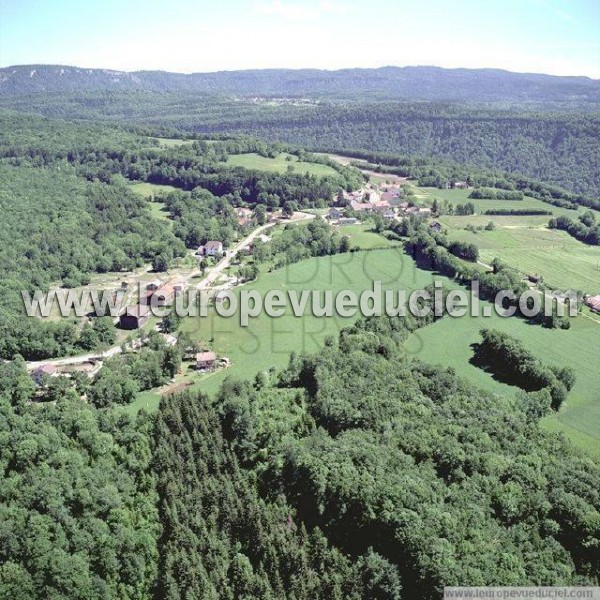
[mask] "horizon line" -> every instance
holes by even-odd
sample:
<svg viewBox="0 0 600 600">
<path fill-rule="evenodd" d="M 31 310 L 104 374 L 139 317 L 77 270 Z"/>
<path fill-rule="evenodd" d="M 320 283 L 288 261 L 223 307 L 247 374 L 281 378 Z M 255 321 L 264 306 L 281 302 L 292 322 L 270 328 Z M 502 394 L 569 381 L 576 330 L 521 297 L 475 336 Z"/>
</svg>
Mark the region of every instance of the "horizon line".
<svg viewBox="0 0 600 600">
<path fill-rule="evenodd" d="M 387 69 L 415 69 L 422 68 L 437 69 L 447 71 L 494 71 L 519 75 L 538 75 L 556 78 L 570 78 L 587 79 L 594 82 L 600 82 L 600 77 L 593 77 L 589 75 L 558 75 L 544 72 L 528 71 L 515 71 L 500 67 L 446 67 L 430 64 L 415 64 L 401 65 L 385 64 L 375 67 L 346 67 L 334 68 L 304 67 L 265 67 L 195 71 L 183 71 L 160 69 L 140 69 L 128 70 L 105 67 L 88 67 L 63 63 L 26 63 L 22 64 L 12 64 L 4 66 L 0 64 L 0 69 L 46 67 L 51 67 L 75 69 L 90 71 L 105 71 L 125 74 L 148 73 L 165 73 L 185 76 L 211 74 L 238 73 L 257 71 L 314 71 L 332 73 L 344 71 L 373 71 Z"/>
</svg>

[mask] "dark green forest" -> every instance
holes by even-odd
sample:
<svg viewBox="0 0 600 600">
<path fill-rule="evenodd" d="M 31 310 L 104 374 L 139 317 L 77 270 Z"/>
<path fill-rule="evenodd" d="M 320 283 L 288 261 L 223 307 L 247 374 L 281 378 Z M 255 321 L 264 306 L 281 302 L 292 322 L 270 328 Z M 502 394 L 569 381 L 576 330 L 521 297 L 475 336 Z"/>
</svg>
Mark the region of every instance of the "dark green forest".
<svg viewBox="0 0 600 600">
<path fill-rule="evenodd" d="M 26 78 L 16 78 L 13 92 L 0 94 L 0 397 L 0 598 L 104 599 L 331 599 L 435 600 L 445 585 L 598 585 L 600 581 L 600 467 L 562 435 L 541 429 L 540 418 L 560 409 L 574 383 L 573 371 L 540 361 L 514 338 L 486 329 L 473 352 L 473 364 L 516 386 L 514 394 L 491 394 L 478 389 L 448 369 L 418 362 L 403 349 L 408 336 L 435 318 L 373 318 L 357 321 L 311 355 L 291 354 L 287 368 L 258 372 L 252 380 L 225 379 L 215 396 L 195 390 L 164 395 L 156 413 L 130 410 L 137 393 L 170 382 L 185 356 L 201 348 L 183 333 L 172 347 L 155 331 L 143 349 L 110 358 L 93 380 L 82 374 L 35 386 L 24 362 L 91 351 L 116 343 L 110 318 L 47 320 L 24 318 L 20 291 L 87 285 L 96 273 L 125 272 L 140 267 L 162 271 L 211 238 L 231 243 L 247 231 L 235 209 L 248 208 L 256 223 L 264 223 L 268 212 L 330 207 L 341 192 L 360 188 L 366 178 L 354 167 L 339 164 L 313 150 L 345 151 L 363 166 L 444 188 L 459 180 L 475 186 L 474 196 L 514 200 L 514 212 L 525 194 L 569 211 L 549 223 L 587 244 L 598 244 L 599 172 L 597 107 L 593 82 L 523 80 L 519 94 L 537 105 L 526 113 L 511 106 L 478 106 L 469 111 L 446 103 L 400 104 L 401 84 L 377 103 L 347 102 L 340 80 L 333 98 L 277 104 L 190 92 L 190 88 L 168 92 L 169 74 L 155 74 L 152 91 L 125 86 L 125 91 L 97 91 L 104 75 L 96 72 L 87 88 L 68 78 L 73 88 L 35 96 Z M 375 230 L 399 242 L 419 266 L 467 284 L 476 278 L 483 298 L 492 298 L 498 290 L 524 291 L 523 275 L 496 259 L 484 269 L 476 244 L 455 241 L 415 216 L 388 224 L 375 218 Z M 285 227 L 267 244 L 255 243 L 253 264 L 239 267 L 242 280 L 307 258 L 354 250 L 351 239 L 317 218 L 309 223 Z M 283 152 L 334 169 L 324 178 L 292 170 L 274 173 L 231 166 L 226 158 L 242 152 L 277 158 Z M 154 194 L 168 219 L 155 217 L 147 199 L 132 191 L 132 183 L 164 184 L 177 189 Z M 530 325 L 568 329 L 570 321 L 553 315 Z M 188 141 L 185 145 L 161 144 L 160 136 Z M 531 90 L 548 84 L 546 103 Z M 177 333 L 178 321 L 163 322 L 165 332 Z M 473 213 L 473 203 L 467 201 L 452 210 Z M 491 82 L 475 100 L 483 102 L 494 86 Z"/>
<path fill-rule="evenodd" d="M 446 105 L 412 105 L 382 103 L 374 105 L 341 107 L 329 106 L 292 115 L 268 116 L 249 122 L 231 121 L 209 127 L 197 127 L 197 131 L 244 131 L 269 140 L 280 140 L 324 151 L 355 150 L 360 149 L 422 157 L 449 159 L 462 164 L 494 168 L 521 174 L 580 193 L 598 195 L 600 191 L 600 165 L 595 141 L 600 137 L 600 123 L 597 113 L 588 115 L 550 114 L 522 114 L 503 111 L 464 109 Z"/>
<path fill-rule="evenodd" d="M 33 386 L 19 364 L 0 367 L 2 386 L 0 422 L 3 467 L 0 596 L 22 599 L 47 594 L 72 598 L 370 598 L 439 598 L 443 585 L 538 585 L 597 584 L 599 572 L 600 472 L 597 465 L 560 438 L 538 427 L 540 394 L 525 392 L 514 398 L 489 395 L 458 379 L 451 371 L 408 360 L 401 345 L 407 334 L 427 322 L 400 318 L 372 318 L 343 331 L 338 340 L 330 339 L 318 356 L 291 356 L 289 366 L 279 373 L 260 373 L 254 382 L 227 380 L 213 401 L 202 394 L 186 393 L 164 398 L 155 420 L 142 413 L 134 420 L 110 409 L 97 410 L 72 397 L 44 409 L 27 402 Z"/>
<path fill-rule="evenodd" d="M 209 96 L 183 92 L 103 91 L 0 97 L 0 106 L 60 118 L 111 121 L 153 127 L 167 134 L 176 130 L 209 135 L 245 133 L 273 142 L 286 142 L 321 151 L 349 151 L 384 152 L 413 157 L 432 157 L 451 160 L 464 165 L 487 167 L 517 173 L 580 193 L 598 196 L 600 192 L 600 165 L 595 143 L 600 135 L 597 101 L 584 109 L 566 110 L 564 105 L 545 104 L 528 108 L 525 103 L 511 108 L 494 102 L 467 106 L 436 100 L 428 102 L 398 102 L 388 97 L 377 102 L 356 99 L 342 102 L 327 100 L 307 104 L 254 102 L 221 94 Z"/>
</svg>

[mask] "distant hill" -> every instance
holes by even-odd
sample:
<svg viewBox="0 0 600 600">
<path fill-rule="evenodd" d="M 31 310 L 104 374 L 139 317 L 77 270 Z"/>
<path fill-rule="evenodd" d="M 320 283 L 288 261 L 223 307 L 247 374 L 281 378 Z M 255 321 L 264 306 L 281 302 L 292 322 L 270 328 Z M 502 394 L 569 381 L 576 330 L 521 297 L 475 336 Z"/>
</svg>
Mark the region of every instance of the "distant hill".
<svg viewBox="0 0 600 600">
<path fill-rule="evenodd" d="M 438 100 L 442 101 L 574 103 L 583 104 L 600 102 L 600 81 L 582 77 L 564 77 L 536 74 L 525 74 L 493 69 L 447 69 L 426 66 L 412 67 L 386 67 L 375 69 L 346 69 L 337 71 L 272 69 L 185 74 L 156 71 L 125 72 L 106 69 L 88 69 L 56 65 L 23 65 L 0 68 L 0 96 L 15 96 L 47 92 L 142 91 L 169 92 L 223 93 L 245 96 L 270 96 L 322 98 L 374 98 L 405 100 Z"/>
</svg>

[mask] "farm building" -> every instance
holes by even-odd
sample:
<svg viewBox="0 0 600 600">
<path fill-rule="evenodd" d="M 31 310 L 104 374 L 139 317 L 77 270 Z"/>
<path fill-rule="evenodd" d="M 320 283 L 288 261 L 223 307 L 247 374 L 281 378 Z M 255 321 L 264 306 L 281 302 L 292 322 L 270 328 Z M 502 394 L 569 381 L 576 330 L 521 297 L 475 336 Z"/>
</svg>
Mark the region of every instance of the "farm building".
<svg viewBox="0 0 600 600">
<path fill-rule="evenodd" d="M 402 198 L 401 196 L 395 196 L 387 200 L 390 206 L 392 207 L 396 207 L 400 208 L 405 202 Z"/>
<path fill-rule="evenodd" d="M 440 222 L 438 221 L 432 221 L 429 226 L 432 230 L 437 232 L 441 232 L 442 228 L 442 226 Z"/>
<path fill-rule="evenodd" d="M 147 306 L 140 304 L 132 307 L 128 307 L 124 313 L 120 317 L 119 324 L 121 328 L 130 330 L 142 328 L 148 320 L 151 312 Z"/>
<path fill-rule="evenodd" d="M 378 211 L 387 210 L 390 206 L 389 201 L 383 200 L 379 200 L 371 202 L 372 208 Z"/>
<path fill-rule="evenodd" d="M 212 370 L 215 368 L 216 358 L 216 353 L 209 351 L 204 352 L 196 353 L 196 370 Z"/>
<path fill-rule="evenodd" d="M 338 224 L 341 225 L 354 225 L 358 223 L 358 219 L 351 217 L 343 217 L 338 220 Z"/>
<path fill-rule="evenodd" d="M 343 217 L 343 212 L 339 209 L 335 207 L 334 207 L 329 210 L 329 212 L 327 216 L 328 219 L 333 220 L 339 219 Z"/>
<path fill-rule="evenodd" d="M 151 295 L 153 305 L 156 306 L 162 307 L 170 305 L 173 301 L 176 295 L 181 294 L 185 289 L 185 284 L 182 282 L 170 282 L 156 289 Z"/>
<path fill-rule="evenodd" d="M 35 384 L 39 386 L 43 384 L 45 378 L 58 376 L 59 374 L 57 367 L 51 364 L 44 364 L 39 367 L 33 371 L 31 376 Z"/>
<path fill-rule="evenodd" d="M 370 202 L 360 202 L 354 200 L 350 202 L 350 206 L 354 211 L 359 212 L 370 212 L 373 208 Z"/>
<path fill-rule="evenodd" d="M 389 203 L 393 200 L 397 198 L 399 198 L 399 194 L 397 191 L 391 192 L 393 191 L 385 191 L 381 196 L 381 201 Z"/>
</svg>

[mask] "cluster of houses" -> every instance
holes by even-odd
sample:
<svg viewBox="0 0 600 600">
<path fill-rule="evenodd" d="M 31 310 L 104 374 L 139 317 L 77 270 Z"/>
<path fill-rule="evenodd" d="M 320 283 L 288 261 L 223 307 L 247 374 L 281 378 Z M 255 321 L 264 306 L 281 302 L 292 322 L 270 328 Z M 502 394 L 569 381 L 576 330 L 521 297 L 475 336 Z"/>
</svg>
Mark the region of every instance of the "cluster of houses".
<svg viewBox="0 0 600 600">
<path fill-rule="evenodd" d="M 390 185 L 381 187 L 377 189 L 356 191 L 344 194 L 344 200 L 347 205 L 347 209 L 336 207 L 331 208 L 326 218 L 339 225 L 349 225 L 358 223 L 358 219 L 345 215 L 348 207 L 355 213 L 374 214 L 379 214 L 385 219 L 390 221 L 413 214 L 417 214 L 426 217 L 431 216 L 431 209 L 427 207 L 418 207 L 403 199 L 403 193 L 399 186 Z"/>
<path fill-rule="evenodd" d="M 164 307 L 172 304 L 175 296 L 184 292 L 187 286 L 185 282 L 181 281 L 170 282 L 164 283 L 158 279 L 146 283 L 146 294 L 140 298 L 139 304 L 132 306 L 126 308 L 119 318 L 119 326 L 123 329 L 130 330 L 139 329 L 143 327 L 149 319 L 151 314 L 149 307 L 151 303 L 159 307 Z"/>
</svg>

